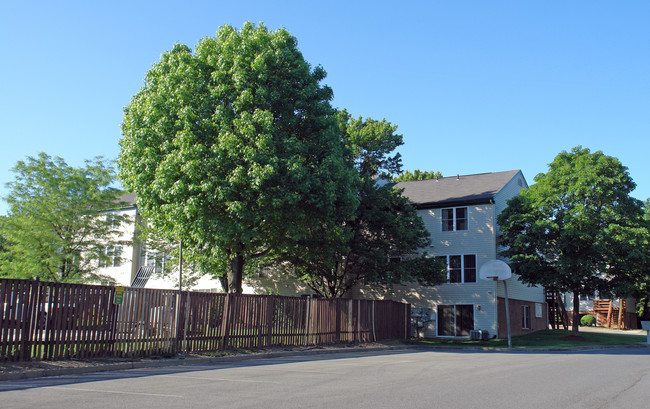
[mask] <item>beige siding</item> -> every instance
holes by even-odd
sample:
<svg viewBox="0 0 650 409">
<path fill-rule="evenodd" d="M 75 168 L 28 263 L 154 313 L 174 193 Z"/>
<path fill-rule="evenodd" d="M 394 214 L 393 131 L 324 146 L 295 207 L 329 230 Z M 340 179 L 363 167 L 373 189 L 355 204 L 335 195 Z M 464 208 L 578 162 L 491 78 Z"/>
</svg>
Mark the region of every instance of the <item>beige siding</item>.
<svg viewBox="0 0 650 409">
<path fill-rule="evenodd" d="M 528 285 L 521 282 L 516 274 L 513 274 L 512 278 L 507 280 L 508 292 L 509 299 L 517 300 L 532 301 L 542 303 L 546 302 L 543 286 L 537 286 L 529 287 Z M 497 293 L 499 297 L 505 297 L 505 291 L 503 282 L 498 282 Z"/>
<path fill-rule="evenodd" d="M 476 283 L 462 283 L 444 284 L 433 287 L 427 287 L 416 284 L 408 285 L 398 285 L 386 290 L 376 287 L 365 286 L 358 288 L 351 294 L 351 298 L 382 299 L 389 299 L 397 301 L 410 303 L 414 308 L 430 308 L 432 322 L 424 328 L 424 337 L 437 337 L 437 305 L 470 304 L 474 305 L 474 329 L 488 330 L 491 335 L 495 335 L 497 330 L 496 325 L 496 310 L 495 285 L 492 281 L 480 281 Z"/>
<path fill-rule="evenodd" d="M 520 170 L 510 182 L 509 182 L 496 194 L 494 199 L 495 203 L 495 211 L 497 215 L 504 210 L 507 206 L 507 201 L 513 197 L 519 195 L 522 189 L 527 189 L 528 185 L 523 175 Z"/>
<path fill-rule="evenodd" d="M 442 231 L 442 209 L 425 209 L 418 212 L 431 236 L 432 247 L 426 249 L 429 254 L 436 256 L 455 254 L 476 254 L 478 267 L 481 263 L 496 258 L 495 225 L 493 204 L 481 204 L 483 205 L 460 206 L 468 208 L 468 231 Z"/>
<path fill-rule="evenodd" d="M 409 303 L 415 308 L 430 308 L 432 320 L 423 333 L 427 337 L 437 336 L 437 305 L 474 304 L 474 328 L 488 330 L 492 336 L 496 334 L 496 283 L 488 281 L 483 281 L 477 278 L 477 283 L 448 283 L 433 287 L 426 287 L 415 284 L 396 286 L 388 290 L 366 286 L 358 288 L 351 296 L 367 298 L 391 299 Z M 482 264 L 496 257 L 494 207 L 491 203 L 478 205 L 462 206 L 468 208 L 468 230 L 442 232 L 442 209 L 426 209 L 418 211 L 431 235 L 432 247 L 425 249 L 430 256 L 440 256 L 473 254 L 477 256 L 477 274 Z"/>
</svg>

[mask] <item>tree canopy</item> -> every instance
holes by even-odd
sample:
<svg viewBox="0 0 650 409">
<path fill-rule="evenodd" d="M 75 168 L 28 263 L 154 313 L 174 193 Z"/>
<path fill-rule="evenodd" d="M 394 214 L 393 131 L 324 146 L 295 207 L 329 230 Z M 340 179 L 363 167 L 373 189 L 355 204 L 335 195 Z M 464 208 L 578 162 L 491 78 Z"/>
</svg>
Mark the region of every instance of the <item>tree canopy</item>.
<svg viewBox="0 0 650 409">
<path fill-rule="evenodd" d="M 230 265 L 230 291 L 240 292 L 246 262 L 269 255 L 276 249 L 301 238 L 311 226 L 326 226 L 332 220 L 354 210 L 358 200 L 353 196 L 354 173 L 347 165 L 331 105 L 332 90 L 319 84 L 326 74 L 321 67 L 311 68 L 298 49 L 297 40 L 284 29 L 270 31 L 262 24 L 247 23 L 239 30 L 227 25 L 221 27 L 215 36 L 202 39 L 193 51 L 185 45 L 175 45 L 147 72 L 144 86 L 125 109 L 119 161 L 120 177 L 127 188 L 137 194 L 139 208 L 158 233 L 170 240 L 182 240 L 184 246 L 212 254 L 212 265 Z"/>
<path fill-rule="evenodd" d="M 376 175 L 390 176 L 400 171 L 401 163 L 399 155 L 392 152 L 402 144 L 402 135 L 395 133 L 397 127 L 384 120 L 354 118 L 345 111 L 338 114 L 341 137 L 345 140 L 351 154 L 350 162 L 358 173 L 360 183 L 355 186 L 359 205 L 354 213 L 340 217 L 336 225 L 325 226 L 321 229 L 311 229 L 307 237 L 283 254 L 281 260 L 290 262 L 293 273 L 317 293 L 326 297 L 339 297 L 345 295 L 354 285 L 368 283 L 378 285 L 417 281 L 426 285 L 435 285 L 444 282 L 446 278 L 444 267 L 434 258 L 429 258 L 421 250 L 430 244 L 429 234 L 417 212 L 408 199 L 389 186 L 380 187 L 375 181 Z"/>
<path fill-rule="evenodd" d="M 409 181 L 413 181 L 431 179 L 438 179 L 443 177 L 442 173 L 438 171 L 422 171 L 416 168 L 413 172 L 406 170 L 390 180 L 394 183 Z"/>
<path fill-rule="evenodd" d="M 626 169 L 617 158 L 605 155 L 600 151 L 591 153 L 589 149 L 577 147 L 568 152 L 562 151 L 549 166 L 548 172 L 537 175 L 532 186 L 510 201 L 507 208 L 497 217 L 503 235 L 502 244 L 508 248 L 501 253 L 509 259 L 513 269 L 525 283 L 541 285 L 572 293 L 574 297 L 573 318 L 573 330 L 576 334 L 579 321 L 579 294 L 592 294 L 594 290 L 613 291 L 617 283 L 626 282 L 633 264 L 642 258 L 638 255 L 640 248 L 634 244 L 643 234 L 643 204 L 629 195 L 636 186 Z"/>
<path fill-rule="evenodd" d="M 9 213 L 0 226 L 4 249 L 0 254 L 0 274 L 5 277 L 22 278 L 38 277 L 44 280 L 62 282 L 88 282 L 111 279 L 97 275 L 96 271 L 100 263 L 107 260 L 106 248 L 122 244 L 117 237 L 117 229 L 126 216 L 111 214 L 109 218 L 103 212 L 119 206 L 116 196 L 118 191 L 111 186 L 115 178 L 113 168 L 101 158 L 86 162 L 85 167 L 75 168 L 67 165 L 63 159 L 41 153 L 37 158 L 28 157 L 26 161 L 19 161 L 13 169 L 17 179 L 7 184 L 10 192 L 5 199 L 9 206 Z"/>
</svg>

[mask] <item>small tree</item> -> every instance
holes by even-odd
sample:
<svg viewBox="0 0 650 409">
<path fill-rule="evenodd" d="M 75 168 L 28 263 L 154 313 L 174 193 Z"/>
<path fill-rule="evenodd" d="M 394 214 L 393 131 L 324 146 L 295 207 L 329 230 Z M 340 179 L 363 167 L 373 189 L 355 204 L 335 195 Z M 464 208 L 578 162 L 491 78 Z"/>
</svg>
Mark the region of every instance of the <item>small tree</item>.
<svg viewBox="0 0 650 409">
<path fill-rule="evenodd" d="M 633 255 L 639 248 L 629 247 L 629 239 L 636 235 L 638 227 L 642 227 L 642 207 L 641 202 L 629 196 L 635 185 L 624 166 L 615 158 L 605 155 L 600 151 L 594 153 L 577 146 L 570 152 L 562 151 L 549 166 L 549 172 L 535 176 L 535 184 L 518 196 L 511 199 L 506 209 L 497 217 L 503 236 L 502 244 L 508 248 L 501 254 L 509 258 L 512 268 L 524 282 L 556 288 L 573 294 L 573 333 L 578 334 L 579 314 L 579 295 L 593 293 L 594 290 L 609 291 L 615 290 L 618 283 L 628 281 L 631 265 L 626 262 L 627 257 L 637 258 Z"/>
<path fill-rule="evenodd" d="M 108 259 L 105 249 L 128 243 L 117 240 L 119 224 L 125 221 L 125 216 L 112 214 L 108 217 L 103 212 L 119 206 L 116 189 L 110 186 L 114 181 L 114 170 L 101 158 L 86 162 L 85 167 L 75 168 L 68 166 L 62 158 L 49 156 L 42 152 L 37 158 L 28 157 L 26 161 L 19 161 L 13 170 L 16 175 L 16 180 L 7 184 L 10 192 L 5 199 L 9 205 L 9 213 L 2 223 L 2 234 L 5 238 L 5 251 L 0 254 L 0 270 L 5 277 L 24 278 L 40 277 L 45 280 L 61 282 L 85 282 L 110 279 L 96 274 L 99 263 Z"/>
<path fill-rule="evenodd" d="M 413 181 L 431 179 L 438 179 L 444 176 L 438 171 L 423 171 L 416 169 L 412 172 L 408 170 L 403 172 L 390 180 L 395 183 L 409 181 Z"/>
</svg>

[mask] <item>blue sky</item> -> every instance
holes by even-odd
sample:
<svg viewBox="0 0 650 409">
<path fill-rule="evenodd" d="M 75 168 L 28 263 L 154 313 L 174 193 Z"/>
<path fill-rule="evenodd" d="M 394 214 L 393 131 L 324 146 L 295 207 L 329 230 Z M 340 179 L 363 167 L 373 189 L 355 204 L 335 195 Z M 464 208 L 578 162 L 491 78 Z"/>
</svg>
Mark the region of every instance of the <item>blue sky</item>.
<svg viewBox="0 0 650 409">
<path fill-rule="evenodd" d="M 214 35 L 219 26 L 226 23 L 240 28 L 244 21 L 263 22 L 272 30 L 284 26 L 298 39 L 301 51 L 312 65 L 322 65 L 329 74 L 324 82 L 334 89 L 333 105 L 365 117 L 384 118 L 398 125 L 406 144 L 400 149 L 406 169 L 440 170 L 444 176 L 521 169 L 530 183 L 560 151 L 579 145 L 619 158 L 638 185 L 633 195 L 643 200 L 650 196 L 650 1 L 429 1 L 425 2 L 343 1 L 316 2 L 298 1 L 112 1 L 108 2 L 0 0 L 0 197 L 8 194 L 4 184 L 14 179 L 11 169 L 17 161 L 42 152 L 63 157 L 70 165 L 79 166 L 87 159 L 100 155 L 113 159 L 118 157 L 122 109 L 141 86 L 145 73 L 176 41 L 194 47 L 202 37 Z M 1 201 L 0 214 L 6 214 L 7 206 Z"/>
</svg>

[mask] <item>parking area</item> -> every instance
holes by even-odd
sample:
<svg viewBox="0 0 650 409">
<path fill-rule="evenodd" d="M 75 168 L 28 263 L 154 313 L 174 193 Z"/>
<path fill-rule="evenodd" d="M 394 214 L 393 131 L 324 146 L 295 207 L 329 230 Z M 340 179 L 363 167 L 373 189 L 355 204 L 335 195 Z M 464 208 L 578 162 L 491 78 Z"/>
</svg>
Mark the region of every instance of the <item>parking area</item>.
<svg viewBox="0 0 650 409">
<path fill-rule="evenodd" d="M 199 366 L 152 368 L 17 381 L 0 382 L 0 401 L 3 408 L 63 407 L 70 409 L 81 408 L 221 408 L 416 408 L 445 407 L 469 408 L 488 407 L 500 408 L 597 407 L 645 407 L 650 389 L 650 349 L 609 349 L 567 353 L 520 353 L 416 350 L 369 353 L 340 353 L 317 356 L 306 355 Z"/>
</svg>

